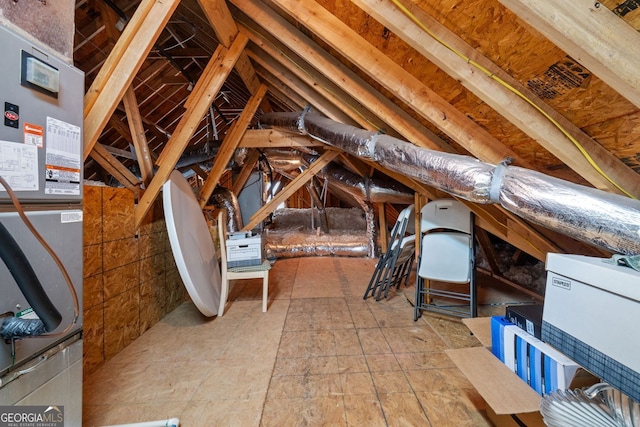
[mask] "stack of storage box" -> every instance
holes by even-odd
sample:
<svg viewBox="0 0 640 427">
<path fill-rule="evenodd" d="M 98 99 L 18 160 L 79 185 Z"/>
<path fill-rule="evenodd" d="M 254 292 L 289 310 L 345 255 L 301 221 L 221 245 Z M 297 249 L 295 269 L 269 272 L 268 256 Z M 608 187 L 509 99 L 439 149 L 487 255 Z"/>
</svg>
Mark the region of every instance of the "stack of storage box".
<svg viewBox="0 0 640 427">
<path fill-rule="evenodd" d="M 497 357 L 533 389 L 541 395 L 547 394 L 558 389 L 567 389 L 580 366 L 563 354 L 512 323 L 504 317 L 496 316 L 491 318 L 492 350 L 493 354 Z"/>
<path fill-rule="evenodd" d="M 227 264 L 228 268 L 261 265 L 263 257 L 262 249 L 263 247 L 262 240 L 261 234 L 252 235 L 251 232 L 234 232 L 229 234 L 226 242 L 227 256 Z"/>
</svg>

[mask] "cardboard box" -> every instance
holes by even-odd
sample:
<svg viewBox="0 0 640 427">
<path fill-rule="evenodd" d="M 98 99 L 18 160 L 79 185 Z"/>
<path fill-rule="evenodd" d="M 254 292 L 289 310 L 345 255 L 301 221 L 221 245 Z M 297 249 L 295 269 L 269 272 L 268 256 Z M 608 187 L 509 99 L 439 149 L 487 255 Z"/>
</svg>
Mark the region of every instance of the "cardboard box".
<svg viewBox="0 0 640 427">
<path fill-rule="evenodd" d="M 548 394 L 558 389 L 567 389 L 580 366 L 575 362 L 554 348 L 538 339 L 512 323 L 506 317 L 496 316 L 491 318 L 492 344 L 492 353 L 540 395 Z"/>
<path fill-rule="evenodd" d="M 259 265 L 262 263 L 262 240 L 261 235 L 254 235 L 256 236 L 228 239 L 226 240 L 227 258 L 227 266 L 231 268 L 236 267 Z"/>
<path fill-rule="evenodd" d="M 637 324 L 640 311 L 640 272 L 628 267 L 609 263 L 610 259 L 551 253 L 547 255 L 547 281 L 545 295 L 542 331 L 543 340 L 559 350 L 588 370 L 635 400 L 640 400 L 640 329 Z"/>
<path fill-rule="evenodd" d="M 487 405 L 486 414 L 496 426 L 518 427 L 523 423 L 529 427 L 545 427 L 540 411 L 541 396 L 511 371 L 497 358 L 491 352 L 492 341 L 491 336 L 491 318 L 487 317 L 463 319 L 462 321 L 479 340 L 483 347 L 477 347 L 446 350 L 446 353 L 476 389 Z M 579 370 L 569 388 L 585 387 L 600 381 L 583 370 Z"/>
</svg>

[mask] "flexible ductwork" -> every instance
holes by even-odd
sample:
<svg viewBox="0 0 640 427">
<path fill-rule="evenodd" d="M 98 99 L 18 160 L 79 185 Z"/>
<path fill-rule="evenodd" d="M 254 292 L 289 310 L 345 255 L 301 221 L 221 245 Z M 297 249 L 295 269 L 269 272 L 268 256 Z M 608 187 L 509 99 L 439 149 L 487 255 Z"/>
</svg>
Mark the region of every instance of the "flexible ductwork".
<svg viewBox="0 0 640 427">
<path fill-rule="evenodd" d="M 329 164 L 320 172 L 316 176 L 320 179 L 325 179 L 335 194 L 341 199 L 361 208 L 365 215 L 366 223 L 366 235 L 369 242 L 368 256 L 375 257 L 376 239 L 375 215 L 371 203 L 378 202 L 404 204 L 411 204 L 414 200 L 413 192 L 408 188 L 389 179 L 376 177 L 372 178 L 364 178 L 333 164 Z M 264 154 L 273 169 L 286 176 L 296 169 L 303 170 L 316 160 L 318 156 L 300 152 L 295 150 L 288 150 L 266 149 Z M 340 246 L 346 244 L 337 240 L 320 246 L 314 245 L 314 248 L 309 248 L 306 242 L 301 242 L 300 246 L 290 243 L 287 247 L 295 254 L 321 255 L 328 253 L 357 254 L 362 253 L 358 243 L 354 245 L 349 241 L 341 251 Z M 320 212 L 320 223 L 327 222 L 325 212 Z M 285 251 L 285 247 L 281 246 L 276 252 L 282 255 Z M 316 201 L 316 205 L 320 209 L 322 205 Z M 321 253 L 316 253 L 316 248 Z"/>
<path fill-rule="evenodd" d="M 205 162 L 209 162 L 213 160 L 219 151 L 221 145 L 221 141 L 207 141 L 203 146 L 195 150 L 193 150 L 183 154 L 179 159 L 176 165 L 176 168 L 181 168 Z"/>
<path fill-rule="evenodd" d="M 329 145 L 337 147 L 353 155 L 373 160 L 388 169 L 406 175 L 435 188 L 475 203 L 498 203 L 511 212 L 523 218 L 587 243 L 618 253 L 629 255 L 640 254 L 640 201 L 613 194 L 554 178 L 531 170 L 503 165 L 495 166 L 467 156 L 444 153 L 422 148 L 396 138 L 360 129 L 333 121 L 313 113 L 266 113 L 260 119 L 260 125 L 308 135 Z"/>
<path fill-rule="evenodd" d="M 368 178 L 363 178 L 345 169 L 330 164 L 323 169 L 319 176 L 328 180 L 331 186 L 339 188 L 344 192 L 350 194 L 355 200 L 360 199 L 368 202 L 381 203 L 410 204 L 414 202 L 414 195 L 412 190 L 391 180 L 378 177 Z"/>
<path fill-rule="evenodd" d="M 342 194 L 347 194 L 361 205 L 361 201 L 377 203 L 382 202 L 386 203 L 409 204 L 415 202 L 412 190 L 392 180 L 378 177 L 364 178 L 334 164 L 329 164 L 316 176 L 322 179 L 327 179 L 331 187 L 340 190 Z M 263 151 L 272 168 L 285 176 L 289 176 L 292 170 L 305 170 L 318 156 L 308 155 L 295 150 L 278 150 L 268 149 Z"/>
<path fill-rule="evenodd" d="M 227 230 L 230 232 L 240 231 L 244 226 L 239 205 L 238 199 L 232 191 L 224 187 L 219 186 L 214 189 L 213 193 L 209 199 L 209 203 L 219 208 L 226 210 L 227 226 Z"/>
<path fill-rule="evenodd" d="M 295 209 L 285 208 L 274 211 L 272 227 L 265 229 L 266 241 L 265 248 L 267 258 L 285 258 L 313 256 L 371 257 L 372 246 L 366 230 L 371 219 L 367 213 L 358 208 L 326 208 L 329 233 L 317 233 L 309 227 L 309 215 L 318 216 L 318 211 L 314 209 Z"/>
</svg>

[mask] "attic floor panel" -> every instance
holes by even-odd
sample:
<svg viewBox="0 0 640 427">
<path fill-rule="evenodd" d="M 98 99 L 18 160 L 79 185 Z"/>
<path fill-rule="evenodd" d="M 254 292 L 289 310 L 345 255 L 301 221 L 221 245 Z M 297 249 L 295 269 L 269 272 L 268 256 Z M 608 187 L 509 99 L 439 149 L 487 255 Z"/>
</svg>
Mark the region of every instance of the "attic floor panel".
<svg viewBox="0 0 640 427">
<path fill-rule="evenodd" d="M 130 423 L 178 417 L 182 427 L 215 425 L 236 426 L 390 426 L 401 425 L 462 426 L 490 426 L 482 399 L 444 353 L 445 349 L 480 345 L 458 318 L 428 313 L 414 323 L 412 311 L 414 285 L 391 291 L 387 299 L 377 302 L 373 298 L 361 299 L 375 265 L 375 259 L 327 258 L 278 259 L 271 271 L 268 312 L 261 313 L 261 281 L 240 281 L 232 290 L 224 317 L 205 319 L 191 302 L 185 302 L 84 381 L 83 426 Z M 479 283 L 480 315 L 504 314 L 504 303 L 532 302 L 530 297 L 504 285 L 483 280 Z M 409 283 L 414 283 L 415 270 Z"/>
</svg>

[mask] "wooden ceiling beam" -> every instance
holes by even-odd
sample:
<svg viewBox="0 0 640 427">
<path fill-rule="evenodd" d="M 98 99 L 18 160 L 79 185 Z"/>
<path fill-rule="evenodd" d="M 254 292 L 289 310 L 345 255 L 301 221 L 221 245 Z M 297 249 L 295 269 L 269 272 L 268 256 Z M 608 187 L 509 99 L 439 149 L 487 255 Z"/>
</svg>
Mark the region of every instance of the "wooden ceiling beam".
<svg viewBox="0 0 640 427">
<path fill-rule="evenodd" d="M 180 0 L 167 0 L 163 1 L 143 0 L 131 19 L 84 97 L 84 160 L 88 156 L 96 143 L 100 134 L 125 92 L 132 82 L 148 53 L 178 4 Z"/>
<path fill-rule="evenodd" d="M 147 125 L 149 131 L 157 138 L 163 142 L 167 142 L 170 136 L 170 133 L 164 129 L 160 127 L 154 122 L 142 115 L 141 118 L 142 122 Z M 117 106 L 116 110 L 124 114 L 126 114 L 123 108 Z"/>
<path fill-rule="evenodd" d="M 119 161 L 101 144 L 97 143 L 91 153 L 92 159 L 98 163 L 106 171 L 110 174 L 126 188 L 137 194 L 140 189 L 140 180 Z"/>
<path fill-rule="evenodd" d="M 168 178 L 198 125 L 209 108 L 223 84 L 231 72 L 237 59 L 243 51 L 248 40 L 240 34 L 234 41 L 230 49 L 219 46 L 198 81 L 188 100 L 189 105 L 157 161 L 159 167 L 155 175 L 137 206 L 135 214 L 135 226 L 139 227 L 159 193 L 162 186 Z"/>
<path fill-rule="evenodd" d="M 122 121 L 118 114 L 115 114 L 110 117 L 109 122 L 112 128 L 124 139 L 129 143 L 133 143 L 133 139 L 128 126 L 124 123 Z"/>
<path fill-rule="evenodd" d="M 213 29 L 217 39 L 225 48 L 229 48 L 233 42 L 238 32 L 238 28 L 226 4 L 225 0 L 198 0 L 198 4 L 208 19 Z"/>
<path fill-rule="evenodd" d="M 371 177 L 373 170 L 370 166 L 360 159 L 349 154 L 343 151 L 340 156 L 340 160 L 352 171 L 362 177 Z"/>
<path fill-rule="evenodd" d="M 248 51 L 248 56 L 300 97 L 306 100 L 306 104 L 311 106 L 316 110 L 335 121 L 355 125 L 359 123 L 354 121 L 352 116 L 357 116 L 362 123 L 366 123 L 369 128 L 373 128 L 360 117 L 354 114 L 350 116 L 346 114 L 340 104 L 339 99 L 333 102 L 326 97 L 326 93 L 322 93 L 318 84 L 314 85 L 312 81 L 303 80 L 290 69 L 285 68 L 265 52 L 259 49 L 259 53 L 252 51 Z"/>
<path fill-rule="evenodd" d="M 302 111 L 308 103 L 294 91 L 266 70 L 262 68 L 257 64 L 253 64 L 259 77 L 267 84 L 271 102 L 281 104 L 280 111 Z"/>
<path fill-rule="evenodd" d="M 245 131 L 239 146 L 243 148 L 294 148 L 317 147 L 327 147 L 322 142 L 315 140 L 307 136 L 298 135 L 280 131 L 273 129 L 251 129 Z"/>
<path fill-rule="evenodd" d="M 125 93 L 123 100 L 131 135 L 135 149 L 136 156 L 138 165 L 140 169 L 143 183 L 147 186 L 153 177 L 153 163 L 145 134 L 145 131 L 138 106 L 134 89 L 130 86 Z"/>
<path fill-rule="evenodd" d="M 416 145 L 427 148 L 448 152 L 455 151 L 437 135 L 421 124 L 389 99 L 381 94 L 356 74 L 283 18 L 260 2 L 231 0 L 238 9 L 250 18 L 252 22 L 241 22 L 245 27 L 260 34 L 269 34 L 289 49 L 295 52 L 309 64 L 345 92 L 350 94 L 356 101 L 363 105 L 406 139 Z M 262 40 L 267 40 L 266 35 Z M 332 28 L 325 31 L 333 31 Z"/>
<path fill-rule="evenodd" d="M 250 219 L 248 223 L 244 226 L 243 231 L 251 230 L 255 227 L 262 221 L 282 203 L 286 201 L 290 197 L 317 174 L 320 170 L 340 154 L 339 150 L 332 149 L 327 151 L 310 165 L 306 170 L 301 173 L 295 178 L 285 187 L 281 190 L 266 204 L 261 207 Z"/>
<path fill-rule="evenodd" d="M 325 115 L 333 120 L 343 123 L 359 126 L 365 129 L 376 131 L 388 127 L 385 123 L 320 73 L 301 60 L 297 60 L 294 52 L 283 52 L 284 46 L 275 47 L 241 25 L 241 31 L 244 31 L 256 47 L 248 52 L 249 57 L 258 63 L 293 90 L 306 99 L 313 105 L 321 105 Z"/>
<path fill-rule="evenodd" d="M 505 6 L 580 63 L 636 106 L 640 108 L 640 76 L 638 72 L 640 65 L 640 52 L 637 48 L 640 43 L 640 33 L 606 7 L 594 0 L 577 0 L 569 2 L 558 2 L 551 0 L 498 0 Z"/>
<path fill-rule="evenodd" d="M 131 149 L 120 149 L 115 147 L 104 145 L 103 146 L 104 148 L 113 155 L 117 157 L 120 157 L 125 158 L 131 160 L 135 160 L 135 156 L 134 155 L 130 150 Z"/>
<path fill-rule="evenodd" d="M 239 195 L 250 176 L 260 156 L 260 151 L 256 149 L 251 149 L 249 153 L 244 162 L 244 164 L 240 172 L 234 181 L 232 190 L 236 197 Z"/>
<path fill-rule="evenodd" d="M 239 31 L 235 21 L 225 1 L 226 0 L 197 0 L 211 24 L 218 39 L 225 47 L 229 47 L 237 35 Z M 260 87 L 260 82 L 257 77 L 256 73 L 247 55 L 242 53 L 236 64 L 236 70 L 252 95 L 256 94 Z M 265 97 L 261 106 L 264 111 L 272 111 L 268 102 Z"/>
<path fill-rule="evenodd" d="M 194 164 L 189 166 L 189 168 L 195 172 L 201 179 L 206 180 L 208 175 L 207 174 L 201 167 L 196 164 Z"/>
<path fill-rule="evenodd" d="M 273 3 L 295 18 L 317 36 L 359 68 L 370 77 L 376 80 L 395 96 L 413 109 L 466 149 L 473 155 L 483 161 L 496 164 L 508 157 L 515 159 L 520 166 L 527 166 L 516 154 L 468 117 L 445 100 L 364 39 L 357 33 L 317 3 L 313 2 L 302 3 L 296 0 L 272 0 Z M 255 4 L 255 0 L 243 2 L 232 0 L 236 5 L 240 3 Z"/>
<path fill-rule="evenodd" d="M 241 115 L 233 124 L 231 128 L 225 137 L 222 144 L 215 157 L 214 164 L 212 169 L 199 194 L 199 201 L 201 206 L 206 205 L 215 188 L 218 184 L 225 170 L 235 151 L 238 147 L 242 138 L 253 118 L 266 93 L 267 89 L 266 85 L 261 85 L 257 93 L 251 97 Z"/>
<path fill-rule="evenodd" d="M 501 274 L 495 249 L 487 231 L 479 227 L 476 230 L 475 236 L 489 265 L 491 273 L 500 275 Z"/>
<path fill-rule="evenodd" d="M 515 79 L 429 15 L 412 3 L 404 0 L 405 14 L 389 1 L 371 0 L 352 0 L 355 4 L 403 39 L 408 44 L 471 91 L 500 114 L 597 188 L 616 193 L 623 193 L 604 176 L 610 177 L 620 186 L 637 198 L 640 197 L 640 183 L 637 173 L 570 122 Z M 587 159 L 569 137 L 584 147 L 592 159 Z M 605 174 L 603 176 L 589 161 L 593 160 Z M 428 28 L 433 37 L 420 27 Z"/>
</svg>

